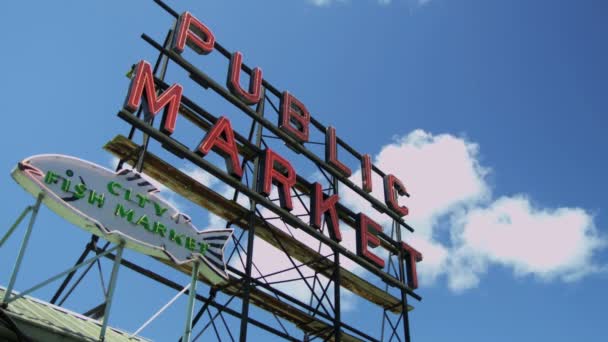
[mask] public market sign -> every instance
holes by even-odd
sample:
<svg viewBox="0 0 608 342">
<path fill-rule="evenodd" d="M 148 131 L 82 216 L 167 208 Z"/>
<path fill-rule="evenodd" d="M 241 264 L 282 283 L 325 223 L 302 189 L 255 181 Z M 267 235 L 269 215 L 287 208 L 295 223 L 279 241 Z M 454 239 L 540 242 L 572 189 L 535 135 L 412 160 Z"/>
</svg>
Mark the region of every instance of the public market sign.
<svg viewBox="0 0 608 342">
<path fill-rule="evenodd" d="M 216 50 L 215 36 L 209 27 L 187 11 L 179 16 L 172 39 L 166 47 L 151 43 L 188 72 L 193 80 L 219 93 L 287 144 L 291 149 L 302 154 L 371 203 L 372 207 L 389 216 L 413 232 L 403 221 L 403 217 L 409 214 L 409 208 L 399 200 L 410 196 L 403 182 L 394 175 L 381 173 L 384 193 L 384 203 L 370 195 L 376 184 L 372 184 L 372 171 L 380 172 L 372 163 L 370 155 L 351 152 L 361 163 L 362 186 L 355 185 L 349 178 L 352 174 L 351 169 L 338 158 L 339 140 L 333 127 L 324 127 L 325 141 L 325 156 L 324 161 L 304 146 L 310 142 L 310 127 L 319 128 L 303 102 L 287 91 L 272 90 L 264 80 L 261 68 L 256 67 L 248 71 L 249 85 L 246 89 L 240 85 L 241 73 L 244 68 L 242 53 L 237 51 L 229 55 L 230 60 L 226 80 L 226 90 L 195 68 L 181 55 L 187 47 L 200 55 L 206 55 Z M 224 158 L 226 172 L 219 176 L 211 166 L 205 169 L 227 183 L 226 173 L 231 180 L 243 178 L 242 160 L 240 156 L 236 134 L 229 119 L 223 116 L 215 118 L 200 144 L 192 149 L 184 150 L 186 144 L 179 142 L 172 136 L 179 129 L 178 118 L 189 101 L 184 95 L 184 87 L 178 83 L 170 85 L 155 77 L 150 62 L 141 59 L 129 73 L 131 80 L 126 100 L 119 116 L 166 146 L 175 145 L 168 150 L 182 158 L 194 153 L 197 157 L 188 157 L 191 161 L 196 160 L 199 165 L 206 164 L 205 157 L 212 151 Z M 285 219 L 320 230 L 323 217 L 327 223 L 330 238 L 337 244 L 343 241 L 338 212 L 339 198 L 337 194 L 329 196 L 323 193 L 321 184 L 315 181 L 310 188 L 310 222 L 304 223 L 289 214 L 293 207 L 291 192 L 297 182 L 298 174 L 290 162 L 274 150 L 267 148 L 260 152 L 260 172 L 256 192 L 267 199 L 275 185 L 279 191 L 280 207 L 269 204 L 267 208 Z M 380 236 L 384 229 L 363 212 L 356 213 L 357 256 L 369 265 L 368 270 L 385 268 L 386 262 L 373 250 L 381 246 Z M 418 287 L 416 263 L 422 260 L 422 254 L 404 241 L 388 241 L 395 246 L 406 259 L 408 276 L 407 283 L 412 290 Z M 252 110 L 250 106 L 259 105 L 264 102 L 264 88 L 279 96 L 278 121 L 275 125 Z M 134 114 L 143 108 L 148 118 L 153 118 L 163 112 L 159 131 Z M 238 191 L 254 196 L 244 189 Z"/>
<path fill-rule="evenodd" d="M 215 285 L 228 279 L 224 257 L 224 249 L 227 241 L 233 233 L 233 229 L 225 229 L 198 231 L 188 216 L 180 212 L 158 195 L 158 189 L 143 175 L 131 170 L 124 169 L 115 173 L 101 166 L 73 157 L 61 155 L 37 155 L 24 160 L 12 171 L 12 177 L 27 191 L 35 196 L 43 194 L 43 203 L 66 220 L 94 234 L 114 243 L 124 243 L 126 247 L 151 256 L 168 260 L 179 265 L 197 260 L 201 261 L 199 271 Z"/>
</svg>

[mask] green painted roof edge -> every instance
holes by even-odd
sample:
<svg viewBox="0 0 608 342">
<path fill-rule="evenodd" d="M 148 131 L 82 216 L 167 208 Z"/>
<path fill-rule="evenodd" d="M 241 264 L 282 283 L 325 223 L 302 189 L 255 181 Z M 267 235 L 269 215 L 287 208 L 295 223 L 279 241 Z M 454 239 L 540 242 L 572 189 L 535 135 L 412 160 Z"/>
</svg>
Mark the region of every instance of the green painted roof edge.
<svg viewBox="0 0 608 342">
<path fill-rule="evenodd" d="M 63 307 L 60 307 L 30 296 L 25 296 L 14 301 L 8 304 L 8 307 L 2 310 L 18 323 L 23 322 L 37 326 L 62 336 L 69 336 L 78 339 L 94 341 L 98 341 L 99 334 L 101 329 L 101 322 L 74 312 Z M 119 329 L 108 326 L 106 333 L 106 341 L 145 342 L 150 342 L 150 340 L 137 336 L 130 337 L 130 334 Z M 3 298 L 6 291 L 4 287 L 0 286 L 0 298 Z M 13 290 L 13 296 L 19 293 Z"/>
</svg>

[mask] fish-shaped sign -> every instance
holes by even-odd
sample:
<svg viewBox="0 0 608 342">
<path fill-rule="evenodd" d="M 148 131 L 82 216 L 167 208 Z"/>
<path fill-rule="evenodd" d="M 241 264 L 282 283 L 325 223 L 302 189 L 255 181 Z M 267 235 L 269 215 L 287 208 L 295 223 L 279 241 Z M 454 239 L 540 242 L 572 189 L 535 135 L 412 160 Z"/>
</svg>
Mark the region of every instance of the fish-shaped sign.
<svg viewBox="0 0 608 342">
<path fill-rule="evenodd" d="M 189 217 L 179 211 L 159 196 L 158 189 L 143 175 L 132 170 L 125 169 L 115 172 L 95 164 L 73 157 L 61 155 L 36 155 L 19 162 L 11 176 L 27 191 L 35 196 L 43 194 L 43 203 L 56 213 L 72 223 L 113 243 L 124 243 L 126 247 L 148 255 L 169 260 L 179 265 L 199 260 L 201 274 L 213 284 L 219 284 L 228 279 L 224 257 L 224 247 L 234 231 L 230 229 L 219 229 L 199 231 L 193 226 Z"/>
</svg>

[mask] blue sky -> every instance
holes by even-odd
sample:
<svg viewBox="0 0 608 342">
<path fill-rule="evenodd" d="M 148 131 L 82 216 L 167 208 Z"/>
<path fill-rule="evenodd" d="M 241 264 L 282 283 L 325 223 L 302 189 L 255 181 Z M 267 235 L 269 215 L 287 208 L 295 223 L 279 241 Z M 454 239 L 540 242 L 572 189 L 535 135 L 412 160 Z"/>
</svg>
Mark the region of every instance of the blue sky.
<svg viewBox="0 0 608 342">
<path fill-rule="evenodd" d="M 336 127 L 338 135 L 362 152 L 371 153 L 376 164 L 403 178 L 412 194 L 410 222 L 418 231 L 409 238 L 426 257 L 420 265 L 422 300 L 410 317 L 413 341 L 465 340 L 470 341 L 601 341 L 605 335 L 604 320 L 606 272 L 607 170 L 604 150 L 608 147 L 607 124 L 608 48 L 606 44 L 608 4 L 602 1 L 498 1 L 448 0 L 336 1 L 170 1 L 177 12 L 188 10 L 207 24 L 226 48 L 243 52 L 246 64 L 263 68 L 266 80 L 297 95 L 320 122 Z M 7 227 L 33 199 L 10 179 L 9 172 L 19 160 L 38 153 L 59 153 L 77 156 L 110 167 L 113 159 L 100 147 L 115 135 L 128 133 L 128 126 L 114 115 L 121 108 L 129 82 L 124 73 L 139 59 L 154 60 L 157 53 L 139 37 L 143 32 L 161 42 L 173 19 L 151 1 L 22 2 L 3 5 L 0 20 L 5 48 L 1 58 L 5 125 L 0 167 L 3 172 L 1 203 L 2 226 Z M 74 262 L 89 237 L 46 209 L 42 211 L 17 289 L 22 290 Z M 119 281 L 127 284 L 116 293 L 123 307 L 112 314 L 112 324 L 133 332 L 173 294 L 122 270 Z M 184 83 L 185 95 L 209 105 L 215 113 L 228 115 L 242 133 L 248 122 L 243 115 L 216 98 L 203 93 L 174 66 L 169 69 L 168 81 Z M 179 301 L 142 335 L 161 341 L 175 339 L 180 333 L 184 301 Z M 92 276 L 65 306 L 82 312 L 101 302 L 98 281 Z M 223 84 L 226 70 L 212 53 L 208 58 L 190 54 L 193 63 Z M 380 325 L 364 320 L 364 301 L 349 297 L 346 316 L 376 335 Z M 0 250 L 0 284 L 6 284 L 20 239 L 14 238 Z M 183 200 L 173 198 L 202 228 L 219 222 Z M 354 209 L 366 208 L 356 197 L 346 193 L 343 200 Z M 160 271 L 186 285 L 187 277 L 161 267 Z M 154 268 L 158 264 L 132 253 L 128 256 Z M 202 178 L 220 192 L 227 190 L 202 173 Z M 47 299 L 53 288 L 41 291 L 37 296 Z M 252 340 L 265 336 L 254 330 Z M 178 165 L 193 173 L 193 167 Z"/>
</svg>

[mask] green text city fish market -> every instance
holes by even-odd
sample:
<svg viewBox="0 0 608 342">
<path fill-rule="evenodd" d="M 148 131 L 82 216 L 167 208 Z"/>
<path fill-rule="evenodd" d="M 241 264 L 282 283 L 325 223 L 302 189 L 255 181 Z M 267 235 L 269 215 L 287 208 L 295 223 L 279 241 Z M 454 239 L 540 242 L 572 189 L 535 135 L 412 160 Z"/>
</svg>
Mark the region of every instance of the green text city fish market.
<svg viewBox="0 0 608 342">
<path fill-rule="evenodd" d="M 193 238 L 184 234 L 180 234 L 176 230 L 169 228 L 155 218 L 151 218 L 144 214 L 139 215 L 133 209 L 127 208 L 119 202 L 114 209 L 114 215 L 122 218 L 133 225 L 140 227 L 153 234 L 157 234 L 171 242 L 183 247 L 193 252 L 204 254 L 209 247 L 208 243 L 197 241 Z M 77 199 L 81 199 L 86 198 L 87 203 L 91 206 L 99 208 L 103 208 L 105 204 L 106 194 L 89 188 L 85 184 L 81 183 L 73 185 L 70 179 L 64 177 L 53 171 L 48 171 L 45 176 L 44 181 L 47 184 L 58 184 L 61 180 L 61 190 L 72 195 Z M 145 195 L 139 194 L 115 181 L 110 181 L 107 185 L 107 192 L 112 196 L 121 197 L 126 201 L 135 205 L 140 208 L 144 208 L 153 204 L 156 217 L 162 217 L 168 210 L 168 208 L 155 201 L 151 200 Z"/>
</svg>

